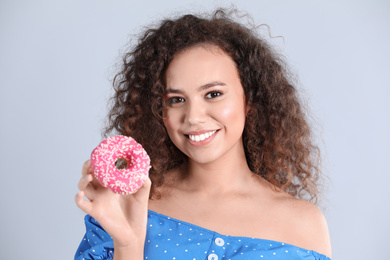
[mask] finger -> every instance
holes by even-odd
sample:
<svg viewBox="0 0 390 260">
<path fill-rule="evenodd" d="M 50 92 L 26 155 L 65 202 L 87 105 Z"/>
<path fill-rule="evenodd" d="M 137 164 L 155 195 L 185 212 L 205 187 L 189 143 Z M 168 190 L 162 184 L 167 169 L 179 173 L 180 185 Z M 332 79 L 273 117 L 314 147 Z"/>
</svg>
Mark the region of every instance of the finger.
<svg viewBox="0 0 390 260">
<path fill-rule="evenodd" d="M 80 191 L 86 189 L 89 183 L 90 184 L 92 182 L 93 178 L 92 174 L 87 174 L 89 175 L 84 175 L 80 180 L 78 184 L 78 187 Z"/>
<path fill-rule="evenodd" d="M 96 189 L 101 188 L 103 187 L 95 177 L 94 174 L 92 174 L 93 178 L 91 182 L 91 183 Z"/>
<path fill-rule="evenodd" d="M 89 174 L 90 172 L 91 161 L 89 160 L 88 160 L 83 164 L 82 171 L 82 175 L 84 176 Z"/>
<path fill-rule="evenodd" d="M 96 190 L 91 184 L 87 184 L 89 185 L 83 190 L 82 191 L 84 192 L 84 196 L 90 200 L 91 201 L 93 201 L 96 197 Z"/>
<path fill-rule="evenodd" d="M 84 191 L 85 196 L 91 201 L 95 199 L 96 191 L 96 187 L 93 183 L 94 178 L 92 174 L 87 174 L 89 175 L 84 176 L 80 179 L 78 187 L 80 191 Z M 101 186 L 96 186 L 99 187 Z"/>
<path fill-rule="evenodd" d="M 87 160 L 83 165 L 82 170 L 82 176 L 92 175 L 93 176 L 91 169 L 91 160 Z M 97 179 L 96 179 L 92 177 L 92 180 L 90 182 L 93 187 L 98 188 L 101 186 Z"/>
<path fill-rule="evenodd" d="M 84 193 L 85 192 L 81 191 L 75 195 L 75 201 L 78 207 L 86 213 L 89 214 L 91 214 L 93 207 L 91 202 L 84 199 Z"/>
<path fill-rule="evenodd" d="M 151 187 L 151 181 L 149 177 L 148 176 L 144 183 L 141 187 L 134 195 L 137 199 L 146 200 L 150 199 L 149 198 L 150 191 Z"/>
</svg>

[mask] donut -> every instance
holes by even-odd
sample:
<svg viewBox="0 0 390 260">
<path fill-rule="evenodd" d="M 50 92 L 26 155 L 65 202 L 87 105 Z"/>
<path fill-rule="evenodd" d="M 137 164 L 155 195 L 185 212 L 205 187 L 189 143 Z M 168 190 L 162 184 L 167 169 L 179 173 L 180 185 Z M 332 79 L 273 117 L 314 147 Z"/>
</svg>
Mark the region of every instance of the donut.
<svg viewBox="0 0 390 260">
<path fill-rule="evenodd" d="M 114 192 L 118 194 L 131 194 L 136 192 L 143 184 L 147 178 L 150 167 L 150 159 L 144 148 L 131 137 L 121 135 L 117 135 L 108 138 L 101 142 L 91 153 L 91 169 L 94 175 L 101 185 L 112 190 Z"/>
</svg>

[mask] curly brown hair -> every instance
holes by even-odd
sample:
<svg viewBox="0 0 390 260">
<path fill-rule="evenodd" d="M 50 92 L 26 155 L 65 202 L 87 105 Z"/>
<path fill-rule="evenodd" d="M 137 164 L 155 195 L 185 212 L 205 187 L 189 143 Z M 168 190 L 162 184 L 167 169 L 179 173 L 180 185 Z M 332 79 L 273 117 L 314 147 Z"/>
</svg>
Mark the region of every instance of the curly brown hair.
<svg viewBox="0 0 390 260">
<path fill-rule="evenodd" d="M 243 141 L 247 162 L 252 171 L 293 196 L 316 202 L 318 191 L 317 179 L 320 175 L 319 164 L 319 148 L 313 145 L 310 128 L 295 88 L 282 56 L 277 54 L 264 39 L 258 35 L 255 27 L 243 25 L 232 18 L 233 11 L 219 9 L 210 15 L 185 15 L 175 19 L 163 20 L 157 28 L 147 29 L 140 38 L 138 44 L 124 55 L 122 69 L 114 78 L 113 85 L 116 92 L 109 114 L 109 123 L 105 130 L 106 137 L 114 130 L 120 134 L 132 137 L 144 146 L 151 159 L 153 168 L 149 171 L 152 184 L 151 196 L 155 194 L 157 188 L 163 184 L 165 173 L 187 162 L 187 158 L 171 141 L 166 131 L 162 118 L 165 71 L 175 55 L 197 45 L 213 45 L 219 47 L 235 61 L 248 105 L 250 109 L 247 115 L 243 136 Z"/>
</svg>

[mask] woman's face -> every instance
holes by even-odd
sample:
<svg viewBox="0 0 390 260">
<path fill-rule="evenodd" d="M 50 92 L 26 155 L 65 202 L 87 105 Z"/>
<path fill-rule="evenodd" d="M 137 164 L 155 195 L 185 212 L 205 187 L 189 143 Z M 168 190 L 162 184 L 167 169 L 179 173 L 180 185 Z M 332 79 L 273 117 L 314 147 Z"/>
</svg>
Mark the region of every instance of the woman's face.
<svg viewBox="0 0 390 260">
<path fill-rule="evenodd" d="M 246 112 L 245 97 L 238 73 L 234 62 L 231 57 L 215 46 L 197 46 L 189 49 L 177 55 L 168 66 L 166 73 L 166 93 L 164 97 L 164 123 L 170 138 L 177 147 L 193 161 L 201 164 L 210 163 L 221 158 L 231 158 L 243 152 L 242 135 L 245 123 Z"/>
</svg>

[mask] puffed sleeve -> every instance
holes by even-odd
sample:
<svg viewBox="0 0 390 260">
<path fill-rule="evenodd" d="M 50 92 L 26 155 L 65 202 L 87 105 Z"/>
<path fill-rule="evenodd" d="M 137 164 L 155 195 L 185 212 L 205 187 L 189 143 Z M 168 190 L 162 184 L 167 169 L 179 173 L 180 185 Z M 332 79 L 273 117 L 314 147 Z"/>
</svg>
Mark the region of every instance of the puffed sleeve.
<svg viewBox="0 0 390 260">
<path fill-rule="evenodd" d="M 113 239 L 109 236 L 95 219 L 88 215 L 86 215 L 85 218 L 86 233 L 83 238 L 79 246 L 75 255 L 75 260 L 85 260 L 108 259 L 106 260 L 113 259 L 114 251 Z"/>
</svg>

